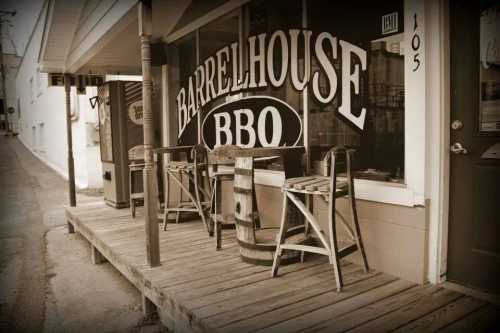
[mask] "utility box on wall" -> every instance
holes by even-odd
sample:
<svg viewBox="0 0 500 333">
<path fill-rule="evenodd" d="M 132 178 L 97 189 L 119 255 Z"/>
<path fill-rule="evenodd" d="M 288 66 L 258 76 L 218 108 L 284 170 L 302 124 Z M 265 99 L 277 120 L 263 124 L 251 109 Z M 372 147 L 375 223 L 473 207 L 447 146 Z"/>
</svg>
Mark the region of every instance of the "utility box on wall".
<svg viewBox="0 0 500 333">
<path fill-rule="evenodd" d="M 129 167 L 128 152 L 130 148 L 143 144 L 142 83 L 135 81 L 109 81 L 98 87 L 99 115 L 99 126 L 100 146 L 103 176 L 104 200 L 109 205 L 118 208 L 129 207 Z"/>
</svg>

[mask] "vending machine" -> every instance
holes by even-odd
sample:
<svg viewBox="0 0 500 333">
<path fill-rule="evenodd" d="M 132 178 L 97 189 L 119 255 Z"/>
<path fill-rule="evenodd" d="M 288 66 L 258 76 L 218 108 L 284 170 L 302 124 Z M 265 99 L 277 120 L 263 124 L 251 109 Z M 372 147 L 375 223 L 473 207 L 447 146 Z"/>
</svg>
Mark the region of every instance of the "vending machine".
<svg viewBox="0 0 500 333">
<path fill-rule="evenodd" d="M 100 147 L 103 175 L 104 200 L 108 205 L 118 208 L 129 207 L 129 168 L 128 151 L 133 147 L 143 144 L 143 125 L 142 90 L 142 83 L 137 81 L 109 81 L 98 87 Z"/>
</svg>

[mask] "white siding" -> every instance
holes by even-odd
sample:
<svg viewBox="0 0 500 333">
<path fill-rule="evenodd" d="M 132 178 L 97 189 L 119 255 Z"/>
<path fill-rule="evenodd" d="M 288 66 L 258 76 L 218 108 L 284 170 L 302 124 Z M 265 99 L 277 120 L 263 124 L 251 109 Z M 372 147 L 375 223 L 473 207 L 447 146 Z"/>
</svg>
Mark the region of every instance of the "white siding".
<svg viewBox="0 0 500 333">
<path fill-rule="evenodd" d="M 27 46 L 25 56 L 20 66 L 16 80 L 16 92 L 22 112 L 20 120 L 19 138 L 36 156 L 65 177 L 67 177 L 67 149 L 65 103 L 64 87 L 48 87 L 47 73 L 38 73 L 38 65 L 37 61 L 43 32 L 43 24 L 46 18 L 44 13 L 35 28 L 33 36 Z M 89 105 L 88 99 L 96 94 L 89 87 L 87 95 L 77 96 L 73 87 L 71 97 L 73 116 L 72 126 L 73 134 L 73 146 L 75 162 L 75 171 L 76 183 L 78 187 L 102 187 L 99 147 L 92 142 L 87 142 L 86 121 L 97 121 L 96 110 L 92 110 Z"/>
</svg>

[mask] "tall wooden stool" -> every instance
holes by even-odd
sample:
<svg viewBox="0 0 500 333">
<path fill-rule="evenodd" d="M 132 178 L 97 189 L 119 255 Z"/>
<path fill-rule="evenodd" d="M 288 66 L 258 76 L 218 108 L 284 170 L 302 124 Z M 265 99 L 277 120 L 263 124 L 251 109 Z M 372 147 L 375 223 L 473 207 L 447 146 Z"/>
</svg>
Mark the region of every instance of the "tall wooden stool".
<svg viewBox="0 0 500 333">
<path fill-rule="evenodd" d="M 356 251 L 360 251 L 365 272 L 369 269 L 360 233 L 357 215 L 351 166 L 353 149 L 333 148 L 327 154 L 326 159 L 330 159 L 330 177 L 315 176 L 292 178 L 286 180 L 282 188 L 284 195 L 283 207 L 287 207 L 288 201 L 292 202 L 306 218 L 306 234 L 310 225 L 316 234 L 322 246 L 314 246 L 298 244 L 291 244 L 284 241 L 288 228 L 287 210 L 283 208 L 281 223 L 272 270 L 273 278 L 277 275 L 283 250 L 291 250 L 311 252 L 328 256 L 333 267 L 339 293 L 343 285 L 340 264 L 340 259 Z M 319 196 L 328 203 L 328 240 L 324 235 L 317 220 L 301 200 L 297 196 L 297 194 L 314 195 Z M 335 208 L 337 198 L 346 197 L 349 199 L 352 218 L 352 228 L 345 219 Z M 336 227 L 336 218 L 337 214 L 351 239 L 351 243 L 339 248 Z M 347 174 L 346 180 L 338 180 L 338 174 L 343 167 Z"/>
<path fill-rule="evenodd" d="M 155 153 L 159 153 L 171 155 L 174 153 L 183 153 L 190 154 L 188 161 L 180 161 L 168 160 L 165 167 L 166 177 L 166 186 L 163 221 L 164 225 L 166 231 L 169 212 L 176 212 L 176 223 L 179 223 L 180 212 L 197 212 L 210 235 L 214 232 L 208 223 L 205 212 L 210 206 L 210 198 L 208 193 L 203 186 L 204 182 L 203 177 L 208 175 L 206 149 L 200 145 L 194 146 L 186 146 L 164 147 L 155 149 Z M 180 199 L 176 207 L 169 207 L 169 199 L 170 179 L 180 188 Z M 184 184 L 184 179 L 188 179 L 189 185 Z M 187 195 L 187 200 L 183 200 L 183 195 Z M 194 185 L 191 192 L 189 184 Z"/>
<path fill-rule="evenodd" d="M 129 149 L 128 153 L 129 163 L 129 196 L 131 212 L 134 219 L 136 215 L 136 208 L 138 204 L 144 204 L 144 199 L 143 180 L 142 175 L 145 164 L 144 163 L 144 145 L 139 145 Z"/>
</svg>

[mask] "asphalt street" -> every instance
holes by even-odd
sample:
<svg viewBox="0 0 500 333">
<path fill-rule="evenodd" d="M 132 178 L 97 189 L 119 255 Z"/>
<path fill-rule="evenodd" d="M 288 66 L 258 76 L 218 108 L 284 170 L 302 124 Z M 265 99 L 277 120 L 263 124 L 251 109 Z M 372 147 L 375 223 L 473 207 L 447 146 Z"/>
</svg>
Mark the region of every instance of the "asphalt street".
<svg viewBox="0 0 500 333">
<path fill-rule="evenodd" d="M 165 330 L 156 320 L 143 317 L 140 307 L 140 296 L 137 290 L 109 264 L 93 265 L 90 261 L 89 244 L 78 234 L 68 234 L 64 216 L 64 206 L 68 204 L 67 183 L 62 177 L 39 160 L 17 138 L 6 137 L 0 132 L 0 332 L 156 332 Z M 77 203 L 102 200 L 102 197 L 80 193 L 77 197 Z"/>
</svg>

